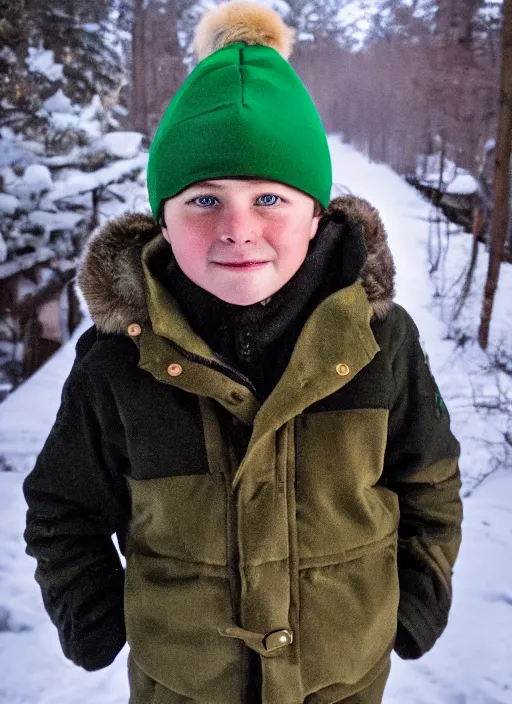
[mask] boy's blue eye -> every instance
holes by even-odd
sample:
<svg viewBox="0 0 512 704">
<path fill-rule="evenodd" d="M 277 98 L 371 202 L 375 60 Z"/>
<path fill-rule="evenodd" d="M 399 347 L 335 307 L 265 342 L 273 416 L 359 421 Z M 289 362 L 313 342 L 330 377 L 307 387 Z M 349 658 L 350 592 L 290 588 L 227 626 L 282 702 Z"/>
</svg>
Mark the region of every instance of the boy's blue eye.
<svg viewBox="0 0 512 704">
<path fill-rule="evenodd" d="M 277 201 L 278 197 L 272 194 L 265 194 L 261 196 L 260 196 L 258 200 L 262 201 L 261 204 L 264 205 L 274 205 Z"/>
<path fill-rule="evenodd" d="M 204 208 L 208 208 L 213 206 L 219 202 L 216 197 L 209 195 L 204 195 L 194 198 L 191 202 L 200 207 Z M 279 201 L 279 197 L 273 194 L 263 194 L 257 198 L 256 203 L 257 205 L 270 206 L 274 205 Z"/>
<path fill-rule="evenodd" d="M 217 199 L 212 196 L 207 195 L 203 196 L 200 196 L 196 198 L 194 202 L 201 207 L 209 207 L 214 204 L 214 203 Z"/>
</svg>

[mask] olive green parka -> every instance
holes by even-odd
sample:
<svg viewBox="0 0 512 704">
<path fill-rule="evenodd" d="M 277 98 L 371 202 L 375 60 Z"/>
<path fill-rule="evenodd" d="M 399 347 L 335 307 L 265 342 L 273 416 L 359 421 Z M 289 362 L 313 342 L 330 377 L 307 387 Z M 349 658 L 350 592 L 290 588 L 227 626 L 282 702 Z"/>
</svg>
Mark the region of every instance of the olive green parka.
<svg viewBox="0 0 512 704">
<path fill-rule="evenodd" d="M 335 228 L 347 242 L 364 242 L 365 263 L 352 282 L 321 301 L 304 325 L 285 371 L 271 395 L 261 404 L 247 378 L 224 362 L 195 334 L 157 274 L 172 252 L 149 216 L 127 216 L 106 226 L 87 246 L 78 279 L 96 325 L 79 340 L 75 364 L 65 386 L 56 423 L 24 487 L 28 508 L 26 533 L 27 551 L 39 561 L 36 573 L 47 610 L 57 626 L 65 655 L 88 670 L 107 666 L 128 638 L 134 665 L 166 692 L 165 704 L 242 704 L 247 683 L 249 651 L 261 658 L 262 704 L 334 703 L 367 686 L 387 667 L 393 645 L 402 657 L 418 657 L 431 648 L 446 626 L 451 599 L 451 576 L 460 541 L 461 512 L 458 443 L 450 432 L 449 418 L 419 342 L 418 331 L 406 311 L 392 302 L 394 269 L 380 217 L 369 204 L 352 196 L 333 200 L 319 228 Z M 127 560 L 124 571 L 111 538 L 115 533 Z"/>
</svg>

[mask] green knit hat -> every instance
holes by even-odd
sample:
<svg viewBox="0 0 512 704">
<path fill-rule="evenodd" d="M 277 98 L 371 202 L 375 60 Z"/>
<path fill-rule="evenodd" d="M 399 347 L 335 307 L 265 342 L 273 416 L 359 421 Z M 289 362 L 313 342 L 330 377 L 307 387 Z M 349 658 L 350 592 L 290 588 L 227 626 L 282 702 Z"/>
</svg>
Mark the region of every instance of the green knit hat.
<svg viewBox="0 0 512 704">
<path fill-rule="evenodd" d="M 154 218 L 158 217 L 162 201 L 176 195 L 185 188 L 201 180 L 220 178 L 250 178 L 278 181 L 304 192 L 327 206 L 330 199 L 332 172 L 328 145 L 319 115 L 305 87 L 286 59 L 291 50 L 293 31 L 285 25 L 276 12 L 251 2 L 229 2 L 206 14 L 196 30 L 196 49 L 200 61 L 185 81 L 163 115 L 150 149 L 147 176 L 149 199 Z"/>
</svg>

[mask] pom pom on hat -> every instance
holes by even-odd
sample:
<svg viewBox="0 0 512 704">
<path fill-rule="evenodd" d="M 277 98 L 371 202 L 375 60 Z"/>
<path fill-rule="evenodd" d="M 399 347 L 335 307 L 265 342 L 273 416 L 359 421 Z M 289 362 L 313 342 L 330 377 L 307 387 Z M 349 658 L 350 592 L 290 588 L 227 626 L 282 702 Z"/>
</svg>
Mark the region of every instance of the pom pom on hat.
<svg viewBox="0 0 512 704">
<path fill-rule="evenodd" d="M 205 14 L 196 29 L 194 43 L 196 53 L 200 61 L 218 50 L 236 42 L 244 42 L 249 45 L 261 45 L 270 47 L 276 50 L 287 61 L 292 51 L 295 34 L 294 30 L 286 25 L 278 13 L 271 9 L 252 2 L 242 1 L 235 1 L 222 4 L 213 10 Z"/>
</svg>

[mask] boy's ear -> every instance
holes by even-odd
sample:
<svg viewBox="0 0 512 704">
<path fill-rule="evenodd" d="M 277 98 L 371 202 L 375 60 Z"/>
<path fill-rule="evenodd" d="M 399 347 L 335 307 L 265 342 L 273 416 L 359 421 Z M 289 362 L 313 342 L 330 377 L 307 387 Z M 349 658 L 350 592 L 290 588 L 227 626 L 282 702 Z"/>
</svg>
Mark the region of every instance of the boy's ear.
<svg viewBox="0 0 512 704">
<path fill-rule="evenodd" d="M 158 223 L 162 229 L 166 228 L 165 215 L 165 205 L 167 201 L 167 199 L 161 202 L 157 218 L 156 218 Z"/>
<path fill-rule="evenodd" d="M 160 222 L 161 230 L 163 236 L 166 241 L 167 241 L 170 245 L 171 243 L 168 231 L 166 227 L 165 228 L 165 223 L 162 219 Z"/>
<path fill-rule="evenodd" d="M 310 238 L 308 239 L 312 240 L 315 236 L 317 232 L 321 216 L 317 216 L 312 219 L 310 234 Z"/>
</svg>

